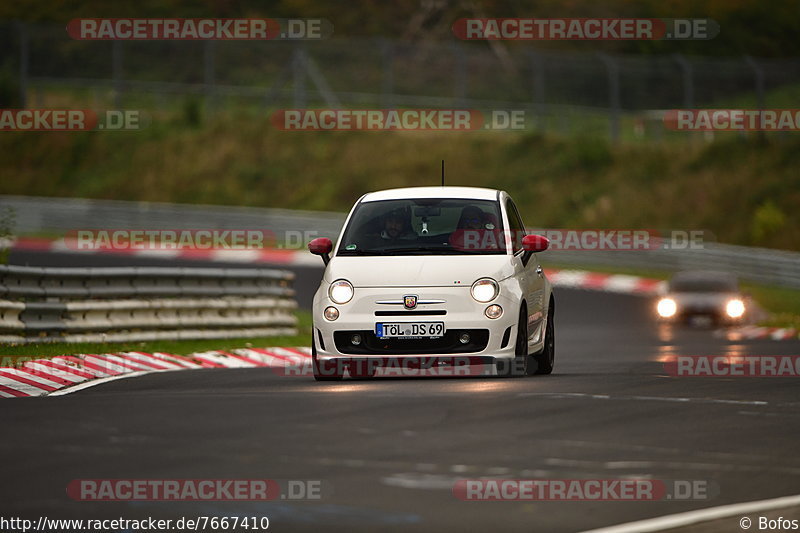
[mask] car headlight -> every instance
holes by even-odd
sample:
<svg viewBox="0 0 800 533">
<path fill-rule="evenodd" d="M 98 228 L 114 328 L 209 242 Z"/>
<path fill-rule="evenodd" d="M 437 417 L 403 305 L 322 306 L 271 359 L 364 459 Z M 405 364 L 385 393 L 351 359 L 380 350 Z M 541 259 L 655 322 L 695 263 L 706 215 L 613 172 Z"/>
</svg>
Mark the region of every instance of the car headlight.
<svg viewBox="0 0 800 533">
<path fill-rule="evenodd" d="M 659 315 L 664 318 L 668 318 L 674 316 L 677 311 L 677 304 L 673 299 L 669 298 L 662 298 L 657 305 L 657 311 Z"/>
<path fill-rule="evenodd" d="M 487 303 L 493 300 L 499 294 L 499 288 L 498 284 L 494 279 L 488 278 L 481 278 L 474 282 L 471 287 L 471 296 L 477 301 L 483 303 Z"/>
<path fill-rule="evenodd" d="M 355 293 L 352 285 L 348 280 L 341 279 L 333 282 L 329 288 L 329 296 L 332 301 L 338 304 L 344 304 L 350 301 Z"/>
<path fill-rule="evenodd" d="M 727 302 L 726 307 L 726 314 L 731 318 L 740 318 L 744 314 L 745 310 L 745 306 L 743 301 L 739 299 L 732 299 Z"/>
</svg>

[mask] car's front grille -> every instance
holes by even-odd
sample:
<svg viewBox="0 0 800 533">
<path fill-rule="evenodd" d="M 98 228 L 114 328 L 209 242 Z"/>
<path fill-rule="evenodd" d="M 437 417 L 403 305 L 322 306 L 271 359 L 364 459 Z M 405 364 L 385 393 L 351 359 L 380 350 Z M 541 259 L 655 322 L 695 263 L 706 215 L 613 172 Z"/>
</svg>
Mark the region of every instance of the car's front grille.
<svg viewBox="0 0 800 533">
<path fill-rule="evenodd" d="M 456 329 L 447 331 L 442 337 L 435 339 L 381 339 L 376 336 L 374 331 L 366 330 L 338 331 L 334 332 L 334 339 L 338 352 L 345 354 L 363 355 L 402 354 L 443 354 L 472 353 L 484 350 L 488 344 L 489 338 L 489 329 Z M 469 341 L 461 344 L 459 337 L 464 333 L 469 334 Z M 352 344 L 352 337 L 357 334 L 360 338 L 360 344 Z"/>
</svg>

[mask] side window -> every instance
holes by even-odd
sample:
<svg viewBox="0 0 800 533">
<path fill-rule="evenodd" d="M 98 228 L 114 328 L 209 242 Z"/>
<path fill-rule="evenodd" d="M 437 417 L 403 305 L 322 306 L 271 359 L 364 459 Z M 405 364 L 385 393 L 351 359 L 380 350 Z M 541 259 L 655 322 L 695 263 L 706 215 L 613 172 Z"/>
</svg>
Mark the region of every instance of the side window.
<svg viewBox="0 0 800 533">
<path fill-rule="evenodd" d="M 522 239 L 525 234 L 525 229 L 520 216 L 515 205 L 509 197 L 506 202 L 506 209 L 508 216 L 510 229 L 510 233 L 512 240 L 512 249 L 515 254 L 522 249 Z"/>
</svg>

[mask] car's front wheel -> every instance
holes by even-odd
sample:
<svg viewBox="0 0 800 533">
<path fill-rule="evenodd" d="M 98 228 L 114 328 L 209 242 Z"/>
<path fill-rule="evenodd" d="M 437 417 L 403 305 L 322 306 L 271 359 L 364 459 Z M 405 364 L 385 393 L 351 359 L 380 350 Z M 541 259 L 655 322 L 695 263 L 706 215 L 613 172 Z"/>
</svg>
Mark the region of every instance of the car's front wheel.
<svg viewBox="0 0 800 533">
<path fill-rule="evenodd" d="M 540 374 L 551 374 L 554 368 L 555 350 L 555 328 L 554 321 L 555 307 L 554 300 L 551 299 L 548 311 L 544 345 L 541 351 L 536 354 L 531 355 L 531 360 L 527 366 L 527 372 L 529 375 Z"/>
</svg>

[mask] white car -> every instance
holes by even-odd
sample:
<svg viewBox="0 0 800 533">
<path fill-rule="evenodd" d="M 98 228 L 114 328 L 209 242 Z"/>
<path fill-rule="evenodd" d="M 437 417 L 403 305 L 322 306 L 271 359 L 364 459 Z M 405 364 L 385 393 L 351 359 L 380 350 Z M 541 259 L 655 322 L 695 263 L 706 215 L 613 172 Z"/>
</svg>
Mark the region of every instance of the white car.
<svg viewBox="0 0 800 533">
<path fill-rule="evenodd" d="M 450 365 L 457 359 L 493 364 L 499 375 L 550 374 L 553 369 L 555 352 L 554 303 L 552 289 L 535 254 L 544 251 L 550 242 L 543 236 L 525 234 L 524 226 L 514 202 L 505 191 L 465 187 L 415 187 L 372 192 L 361 197 L 350 211 L 334 251 L 331 240 L 321 237 L 308 243 L 310 252 L 322 256 L 326 269 L 313 301 L 312 356 L 316 380 L 339 380 L 347 370 L 353 377 L 373 376 L 378 366 L 414 359 L 425 365 Z"/>
<path fill-rule="evenodd" d="M 656 308 L 660 320 L 667 322 L 683 322 L 700 324 L 706 323 L 729 324 L 740 324 L 746 319 L 748 307 L 746 296 L 740 291 L 737 278 L 730 273 L 710 271 L 680 271 L 671 278 L 663 295 L 658 301 Z"/>
</svg>

